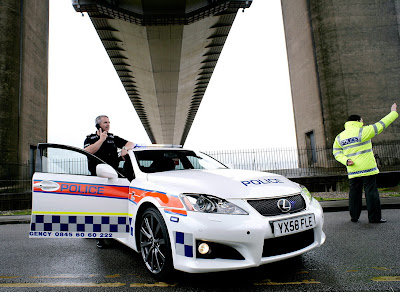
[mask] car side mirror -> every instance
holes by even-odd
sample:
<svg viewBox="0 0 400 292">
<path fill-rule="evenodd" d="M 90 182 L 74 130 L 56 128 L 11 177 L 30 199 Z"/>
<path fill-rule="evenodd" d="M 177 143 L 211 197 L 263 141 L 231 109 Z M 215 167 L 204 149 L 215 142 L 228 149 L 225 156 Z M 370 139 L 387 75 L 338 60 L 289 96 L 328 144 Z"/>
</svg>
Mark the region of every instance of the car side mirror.
<svg viewBox="0 0 400 292">
<path fill-rule="evenodd" d="M 96 167 L 96 175 L 103 178 L 116 179 L 118 178 L 118 175 L 114 168 L 113 169 L 110 165 L 104 164 L 98 164 Z"/>
</svg>

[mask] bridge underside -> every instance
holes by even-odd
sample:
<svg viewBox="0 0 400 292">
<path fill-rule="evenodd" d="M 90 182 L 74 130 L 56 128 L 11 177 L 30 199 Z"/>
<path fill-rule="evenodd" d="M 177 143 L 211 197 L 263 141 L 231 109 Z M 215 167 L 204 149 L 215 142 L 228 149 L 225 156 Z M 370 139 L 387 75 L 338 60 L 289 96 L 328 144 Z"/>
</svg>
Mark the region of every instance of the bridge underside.
<svg viewBox="0 0 400 292">
<path fill-rule="evenodd" d="M 234 20 L 239 9 L 249 7 L 252 1 L 202 0 L 171 0 L 167 1 L 147 0 L 105 1 L 83 1 L 73 0 L 73 6 L 77 12 L 87 12 L 145 129 L 153 143 L 183 144 L 186 139 Z"/>
</svg>

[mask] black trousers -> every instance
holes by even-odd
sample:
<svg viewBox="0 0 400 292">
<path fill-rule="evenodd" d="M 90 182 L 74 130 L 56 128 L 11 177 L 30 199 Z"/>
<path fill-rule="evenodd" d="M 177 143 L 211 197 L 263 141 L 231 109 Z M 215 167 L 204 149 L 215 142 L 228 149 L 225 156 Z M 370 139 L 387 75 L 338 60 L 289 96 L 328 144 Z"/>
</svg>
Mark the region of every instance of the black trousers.
<svg viewBox="0 0 400 292">
<path fill-rule="evenodd" d="M 376 175 L 372 175 L 370 176 L 366 176 L 353 178 L 349 180 L 350 184 L 349 203 L 349 207 L 350 215 L 352 219 L 359 219 L 361 213 L 362 207 L 362 192 L 364 187 L 366 202 L 368 213 L 369 222 L 375 222 L 381 220 L 381 209 L 379 192 L 377 187 L 376 180 Z"/>
</svg>

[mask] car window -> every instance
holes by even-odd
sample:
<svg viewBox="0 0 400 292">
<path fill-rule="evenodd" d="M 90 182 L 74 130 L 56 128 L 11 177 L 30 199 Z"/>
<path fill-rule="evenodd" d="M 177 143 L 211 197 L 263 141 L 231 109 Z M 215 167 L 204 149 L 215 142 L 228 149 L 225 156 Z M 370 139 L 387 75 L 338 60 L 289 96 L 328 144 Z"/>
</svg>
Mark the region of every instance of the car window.
<svg viewBox="0 0 400 292">
<path fill-rule="evenodd" d="M 202 153 L 197 153 L 193 151 L 183 150 L 143 150 L 141 151 L 136 151 L 135 154 L 139 167 L 143 172 L 148 173 L 161 172 L 166 171 L 190 169 L 208 169 L 227 168 L 225 166 L 216 160 Z"/>
<path fill-rule="evenodd" d="M 188 156 L 188 159 L 192 165 L 194 169 L 209 169 L 207 162 L 203 159 L 199 159 L 199 157 L 195 156 Z"/>
<path fill-rule="evenodd" d="M 86 156 L 80 153 L 64 149 L 48 148 L 43 157 L 42 155 L 42 172 L 66 174 L 91 175 L 88 167 L 88 161 Z"/>
<path fill-rule="evenodd" d="M 85 151 L 80 149 L 63 145 L 53 144 L 39 144 L 39 148 L 36 166 L 36 171 L 61 174 L 84 175 L 96 175 L 96 166 L 105 162 Z"/>
<path fill-rule="evenodd" d="M 175 169 L 178 170 L 182 170 L 186 168 L 184 167 L 182 161 L 178 158 L 174 158 L 175 166 L 176 164 Z"/>
</svg>

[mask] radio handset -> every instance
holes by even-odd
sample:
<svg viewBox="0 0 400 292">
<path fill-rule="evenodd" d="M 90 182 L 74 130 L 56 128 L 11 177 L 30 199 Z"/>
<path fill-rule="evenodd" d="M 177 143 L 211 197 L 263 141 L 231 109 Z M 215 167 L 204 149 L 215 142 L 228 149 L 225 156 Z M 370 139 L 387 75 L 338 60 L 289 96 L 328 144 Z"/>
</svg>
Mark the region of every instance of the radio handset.
<svg viewBox="0 0 400 292">
<path fill-rule="evenodd" d="M 99 124 L 98 123 L 94 126 L 96 126 L 97 130 L 96 134 L 100 137 L 100 136 L 102 133 L 101 129 L 100 131 L 101 128 Z"/>
</svg>

